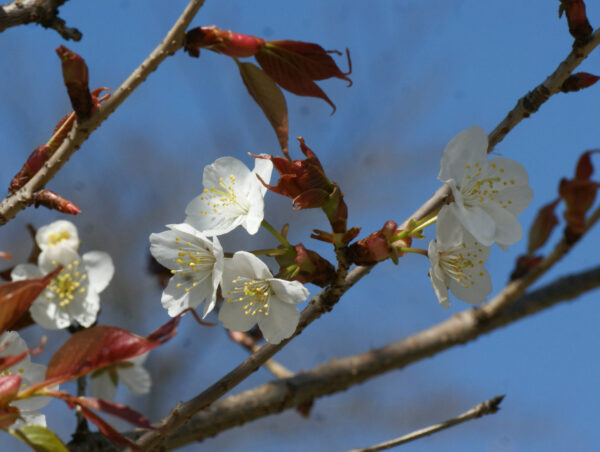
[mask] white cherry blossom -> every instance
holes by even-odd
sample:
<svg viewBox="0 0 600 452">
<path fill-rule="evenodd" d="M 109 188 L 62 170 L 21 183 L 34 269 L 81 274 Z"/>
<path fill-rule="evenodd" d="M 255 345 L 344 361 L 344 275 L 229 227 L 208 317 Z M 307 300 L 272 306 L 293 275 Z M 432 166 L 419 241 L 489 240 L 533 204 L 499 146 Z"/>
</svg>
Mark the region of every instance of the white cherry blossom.
<svg viewBox="0 0 600 452">
<path fill-rule="evenodd" d="M 20 264 L 13 269 L 11 276 L 13 280 L 20 280 L 28 278 L 43 276 L 59 266 L 64 268 L 50 283 L 42 293 L 34 302 L 30 308 L 31 315 L 35 322 L 47 329 L 59 329 L 66 328 L 72 324 L 74 320 L 84 327 L 89 327 L 95 322 L 100 306 L 100 299 L 99 294 L 107 287 L 114 273 L 114 268 L 111 257 L 107 253 L 99 251 L 92 251 L 85 254 L 81 257 L 74 251 L 67 247 L 56 246 L 41 253 L 38 260 L 38 266 L 31 264 Z"/>
<path fill-rule="evenodd" d="M 151 246 L 150 251 L 160 264 L 170 269 L 172 274 L 168 284 L 162 295 L 161 301 L 170 316 L 174 317 L 187 308 L 195 309 L 202 301 L 206 300 L 203 313 L 203 318 L 214 308 L 216 301 L 216 292 L 222 277 L 224 257 L 222 248 L 217 237 L 213 237 L 212 241 L 189 224 L 184 223 L 175 225 L 166 225 L 171 230 L 150 235 Z"/>
<path fill-rule="evenodd" d="M 94 372 L 90 375 L 88 385 L 88 392 L 90 396 L 110 400 L 114 399 L 116 392 L 118 382 L 121 381 L 128 389 L 131 394 L 136 395 L 143 395 L 149 393 L 152 384 L 151 377 L 147 370 L 142 366 L 147 357 L 148 353 L 145 353 L 130 360 L 105 367 Z"/>
<path fill-rule="evenodd" d="M 528 184 L 528 174 L 521 164 L 511 159 L 501 158 L 487 159 L 488 137 L 482 129 L 476 126 L 460 133 L 452 139 L 446 147 L 441 162 L 441 168 L 438 178 L 450 186 L 454 200 L 448 205 L 441 208 L 451 210 L 470 233 L 482 244 L 488 246 L 495 242 L 504 247 L 513 244 L 521 239 L 523 230 L 516 218 L 531 202 L 534 193 Z"/>
<path fill-rule="evenodd" d="M 46 426 L 45 416 L 37 410 L 47 405 L 51 401 L 50 397 L 35 396 L 25 399 L 11 402 L 10 405 L 17 407 L 20 411 L 20 418 L 10 427 L 16 429 L 26 424 Z M 4 376 L 18 374 L 21 379 L 21 389 L 22 389 L 44 380 L 46 371 L 46 366 L 31 362 L 30 356 L 26 355 L 22 360 L 10 367 L 0 372 L 0 376 Z M 11 331 L 6 331 L 0 337 L 0 348 L 7 347 L 0 351 L 0 357 L 4 357 L 12 355 L 18 355 L 28 350 L 27 345 L 17 332 Z M 57 385 L 51 389 L 58 389 Z"/>
<path fill-rule="evenodd" d="M 54 222 L 39 228 L 35 236 L 36 242 L 39 247 L 43 252 L 48 249 L 57 246 L 66 246 L 76 252 L 80 243 L 77 229 L 74 224 L 66 220 L 58 220 Z"/>
<path fill-rule="evenodd" d="M 268 342 L 276 344 L 289 337 L 295 332 L 299 320 L 300 314 L 296 305 L 306 300 L 309 291 L 298 281 L 290 281 L 274 278 L 266 265 L 258 258 L 252 254 L 244 251 L 240 251 L 235 253 L 232 259 L 226 259 L 222 285 L 223 296 L 225 300 L 219 312 L 219 319 L 227 329 L 238 331 L 247 331 L 257 324 Z"/>
<path fill-rule="evenodd" d="M 185 211 L 187 216 L 185 222 L 190 224 L 207 236 L 222 235 L 241 225 L 251 234 L 255 234 L 258 230 L 264 217 L 264 197 L 266 189 L 256 176 L 260 176 L 265 183 L 269 182 L 272 170 L 272 164 L 269 160 L 256 158 L 254 170 L 250 171 L 241 161 L 232 157 L 223 157 L 218 159 L 212 164 L 205 167 L 203 177 L 204 192 L 192 200 L 187 206 Z"/>
<path fill-rule="evenodd" d="M 451 210 L 442 210 L 438 216 L 436 227 L 437 235 L 436 240 L 430 242 L 428 252 L 431 266 L 429 274 L 434 291 L 441 305 L 447 308 L 449 303 L 448 289 L 459 299 L 471 304 L 477 304 L 486 300 L 492 289 L 490 277 L 484 266 L 488 256 L 490 248 L 481 244 L 462 226 Z"/>
</svg>

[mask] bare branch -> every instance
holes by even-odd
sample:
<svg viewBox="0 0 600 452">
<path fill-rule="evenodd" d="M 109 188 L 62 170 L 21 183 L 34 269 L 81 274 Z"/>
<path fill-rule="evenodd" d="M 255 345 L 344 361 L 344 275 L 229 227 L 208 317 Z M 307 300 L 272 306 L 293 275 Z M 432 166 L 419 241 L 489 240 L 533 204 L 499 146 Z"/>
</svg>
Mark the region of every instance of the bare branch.
<svg viewBox="0 0 600 452">
<path fill-rule="evenodd" d="M 81 40 L 82 36 L 81 32 L 75 28 L 67 27 L 65 21 L 58 17 L 58 7 L 69 0 L 16 0 L 0 7 L 0 32 L 12 27 L 32 23 L 36 23 L 46 28 L 50 28 L 56 30 L 64 39 L 77 41 Z"/>
<path fill-rule="evenodd" d="M 374 446 L 358 449 L 354 449 L 348 452 L 375 452 L 392 448 L 432 434 L 452 427 L 467 421 L 491 414 L 495 414 L 500 409 L 499 405 L 505 397 L 503 396 L 497 396 L 491 399 L 481 403 L 462 414 L 456 417 L 439 424 L 433 425 L 416 431 L 406 435 Z"/>
<path fill-rule="evenodd" d="M 199 9 L 203 4 L 205 0 L 191 0 L 182 14 L 162 41 L 145 60 L 123 83 L 105 103 L 88 119 L 80 123 L 76 122 L 68 136 L 40 171 L 23 187 L 13 194 L 4 199 L 0 204 L 0 225 L 5 224 L 20 211 L 32 203 L 33 194 L 44 187 L 82 144 L 123 102 L 165 59 L 182 47 L 185 30 Z"/>
<path fill-rule="evenodd" d="M 518 100 L 517 104 L 488 136 L 489 143 L 488 153 L 523 119 L 534 113 L 553 95 L 559 92 L 564 82 L 579 65 L 600 43 L 600 27 L 593 34 L 588 42 L 581 46 L 575 46 L 567 57 L 560 64 L 555 71 L 540 84 L 524 96 Z M 418 220 L 439 209 L 450 192 L 448 185 L 444 185 L 437 190 L 435 194 L 413 213 L 412 218 Z"/>
<path fill-rule="evenodd" d="M 587 271 L 567 276 L 521 297 L 518 301 L 491 318 L 481 314 L 482 308 L 474 308 L 460 313 L 434 326 L 392 344 L 362 354 L 336 359 L 288 379 L 276 380 L 232 396 L 227 397 L 195 415 L 188 423 L 170 435 L 163 445 L 169 450 L 216 435 L 220 432 L 265 416 L 299 406 L 320 397 L 342 391 L 383 373 L 402 368 L 455 346 L 469 342 L 487 333 L 549 308 L 560 302 L 571 300 L 583 293 L 600 287 L 600 266 Z"/>
</svg>

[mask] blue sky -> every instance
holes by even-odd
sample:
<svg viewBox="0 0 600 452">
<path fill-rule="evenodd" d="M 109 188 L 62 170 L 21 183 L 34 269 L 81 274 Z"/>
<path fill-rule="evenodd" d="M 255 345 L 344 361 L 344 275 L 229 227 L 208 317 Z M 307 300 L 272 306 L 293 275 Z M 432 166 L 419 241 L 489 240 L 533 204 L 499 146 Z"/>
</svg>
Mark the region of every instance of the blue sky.
<svg viewBox="0 0 600 452">
<path fill-rule="evenodd" d="M 365 234 L 380 228 L 387 219 L 402 221 L 438 188 L 439 161 L 445 144 L 460 131 L 477 124 L 489 133 L 522 96 L 547 77 L 571 49 L 566 21 L 557 19 L 558 1 L 395 0 L 334 2 L 255 0 L 207 1 L 192 25 L 210 25 L 271 39 L 292 39 L 316 42 L 328 49 L 351 49 L 354 86 L 336 80 L 320 83 L 337 107 L 335 115 L 324 101 L 287 95 L 291 138 L 302 135 L 346 194 L 350 226 L 361 226 Z M 499 413 L 406 446 L 405 450 L 561 451 L 566 449 L 591 450 L 600 440 L 596 425 L 600 366 L 595 358 L 599 308 L 595 291 L 569 304 L 562 305 L 407 368 L 378 377 L 348 391 L 317 401 L 308 420 L 290 411 L 231 430 L 201 444 L 202 450 L 341 450 L 373 444 L 449 418 L 496 394 L 508 394 Z M 83 241 L 82 251 L 101 249 L 112 253 L 118 269 L 112 284 L 104 294 L 100 321 L 145 334 L 169 319 L 160 305 L 160 290 L 146 270 L 149 234 L 184 219 L 184 206 L 200 192 L 202 168 L 221 156 L 230 155 L 252 164 L 246 153 L 278 153 L 277 141 L 262 113 L 246 93 L 232 60 L 206 51 L 196 60 L 180 52 L 166 61 L 84 145 L 48 186 L 78 204 L 84 213 L 74 219 Z M 107 0 L 101 4 L 72 0 L 61 8 L 61 17 L 84 33 L 81 43 L 65 43 L 55 32 L 32 26 L 9 29 L 0 35 L 2 87 L 0 109 L 0 140 L 5 151 L 0 177 L 7 184 L 33 148 L 45 142 L 56 122 L 70 109 L 54 49 L 63 44 L 82 55 L 90 66 L 90 85 L 116 88 L 162 39 L 187 2 Z M 324 361 L 380 347 L 443 320 L 469 306 L 455 300 L 448 311 L 438 305 L 427 278 L 428 261 L 417 255 L 403 258 L 398 266 L 384 262 L 347 294 L 336 307 L 277 355 L 277 359 L 295 371 L 311 368 Z M 535 200 L 519 220 L 528 229 L 538 207 L 554 198 L 560 178 L 570 176 L 580 152 L 599 146 L 598 121 L 599 86 L 578 93 L 558 94 L 496 147 L 496 154 L 520 161 L 528 170 Z M 186 318 L 177 336 L 147 360 L 156 383 L 151 398 L 133 398 L 123 389 L 118 398 L 158 420 L 177 401 L 195 395 L 242 360 L 246 353 L 228 341 L 221 327 L 200 328 Z M 332 258 L 331 251 L 308 238 L 311 229 L 326 227 L 318 211 L 293 212 L 288 200 L 267 194 L 267 220 L 278 226 L 289 221 L 291 238 Z M 16 264 L 25 259 L 30 249 L 25 224 L 41 226 L 59 217 L 54 212 L 28 209 L 2 229 L 1 248 L 12 253 Z M 598 232 L 594 231 L 536 285 L 596 265 Z M 503 287 L 517 257 L 526 247 L 524 240 L 504 252 L 494 247 L 488 262 L 495 293 Z M 223 241 L 229 251 L 270 246 L 274 242 L 265 232 L 251 238 L 237 230 Z M 74 416 L 56 401 L 48 407 L 49 425 L 65 438 L 74 430 Z M 68 335 L 31 328 L 24 334 L 31 343 L 48 333 L 49 343 L 42 362 Z M 592 54 L 577 70 L 600 73 L 600 55 Z M 261 370 L 237 389 L 249 388 L 272 378 Z M 593 25 L 600 20 L 600 5 L 588 1 L 588 16 Z M 293 156 L 300 155 L 292 139 L 289 146 Z"/>
</svg>

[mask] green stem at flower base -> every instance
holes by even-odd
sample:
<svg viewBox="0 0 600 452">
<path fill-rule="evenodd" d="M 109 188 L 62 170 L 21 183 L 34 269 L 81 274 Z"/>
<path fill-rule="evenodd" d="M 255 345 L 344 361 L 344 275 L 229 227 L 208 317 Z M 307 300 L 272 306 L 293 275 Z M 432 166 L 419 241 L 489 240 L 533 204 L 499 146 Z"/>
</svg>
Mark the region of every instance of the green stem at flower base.
<svg viewBox="0 0 600 452">
<path fill-rule="evenodd" d="M 411 253 L 420 254 L 428 258 L 428 254 L 427 250 L 415 248 L 399 247 L 401 248 L 397 248 L 397 251 L 403 253 Z"/>
<path fill-rule="evenodd" d="M 278 256 L 286 254 L 288 251 L 287 249 L 275 248 L 273 249 L 262 249 L 251 251 L 251 253 L 257 256 L 262 255 Z"/>
<path fill-rule="evenodd" d="M 284 247 L 288 249 L 292 248 L 292 247 L 285 237 L 284 237 L 269 223 L 265 220 L 263 219 L 261 225 L 271 233 Z"/>
<path fill-rule="evenodd" d="M 427 217 L 417 222 L 414 228 L 409 230 L 405 230 L 394 236 L 391 240 L 392 242 L 406 237 L 420 231 L 425 228 L 437 222 L 437 215 L 431 217 Z"/>
</svg>

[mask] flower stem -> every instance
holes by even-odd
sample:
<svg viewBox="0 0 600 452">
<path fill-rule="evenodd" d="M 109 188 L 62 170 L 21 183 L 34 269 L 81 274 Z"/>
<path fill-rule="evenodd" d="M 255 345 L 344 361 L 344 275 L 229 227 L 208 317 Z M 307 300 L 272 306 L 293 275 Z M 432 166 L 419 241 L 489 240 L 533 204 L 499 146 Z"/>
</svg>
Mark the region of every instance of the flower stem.
<svg viewBox="0 0 600 452">
<path fill-rule="evenodd" d="M 409 229 L 403 231 L 391 238 L 392 242 L 406 237 L 420 231 L 428 226 L 437 222 L 437 214 L 431 218 L 426 218 L 417 222 L 416 221 L 416 225 L 413 229 L 407 230 Z"/>
<path fill-rule="evenodd" d="M 415 248 L 399 247 L 401 248 L 397 248 L 398 253 L 399 252 L 406 253 L 414 253 L 423 255 L 427 257 L 428 257 L 428 253 L 427 250 Z"/>
<path fill-rule="evenodd" d="M 271 233 L 285 248 L 290 249 L 291 247 L 290 243 L 288 242 L 286 238 L 281 235 L 272 225 L 265 220 L 263 219 L 261 225 Z"/>
</svg>

